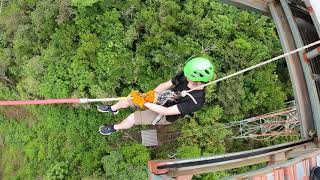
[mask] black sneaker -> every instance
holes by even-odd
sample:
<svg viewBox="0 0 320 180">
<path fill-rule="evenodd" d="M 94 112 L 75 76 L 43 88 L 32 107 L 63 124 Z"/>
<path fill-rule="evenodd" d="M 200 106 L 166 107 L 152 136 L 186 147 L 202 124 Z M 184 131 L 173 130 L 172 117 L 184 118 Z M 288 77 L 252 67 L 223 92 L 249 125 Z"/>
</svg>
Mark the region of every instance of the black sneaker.
<svg viewBox="0 0 320 180">
<path fill-rule="evenodd" d="M 106 125 L 104 126 L 100 126 L 99 129 L 100 134 L 105 135 L 109 135 L 113 132 L 114 132 L 118 131 L 114 129 L 114 125 Z"/>
<path fill-rule="evenodd" d="M 97 105 L 97 110 L 100 112 L 110 112 L 115 115 L 118 113 L 118 109 L 117 111 L 113 111 L 111 108 L 111 106 L 105 105 L 99 104 L 101 105 Z"/>
</svg>

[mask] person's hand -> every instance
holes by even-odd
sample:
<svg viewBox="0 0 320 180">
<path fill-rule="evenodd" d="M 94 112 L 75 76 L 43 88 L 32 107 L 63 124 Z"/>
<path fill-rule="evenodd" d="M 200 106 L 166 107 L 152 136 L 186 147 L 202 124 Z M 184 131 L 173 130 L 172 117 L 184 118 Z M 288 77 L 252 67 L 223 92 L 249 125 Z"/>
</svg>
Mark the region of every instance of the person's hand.
<svg viewBox="0 0 320 180">
<path fill-rule="evenodd" d="M 132 96 L 132 101 L 133 103 L 141 108 L 144 108 L 144 103 L 145 105 L 146 101 L 143 96 L 142 94 L 137 91 L 132 91 L 130 94 L 131 98 Z"/>
<path fill-rule="evenodd" d="M 180 97 L 181 96 L 180 92 L 173 92 L 172 97 L 174 99 L 176 99 Z"/>
</svg>

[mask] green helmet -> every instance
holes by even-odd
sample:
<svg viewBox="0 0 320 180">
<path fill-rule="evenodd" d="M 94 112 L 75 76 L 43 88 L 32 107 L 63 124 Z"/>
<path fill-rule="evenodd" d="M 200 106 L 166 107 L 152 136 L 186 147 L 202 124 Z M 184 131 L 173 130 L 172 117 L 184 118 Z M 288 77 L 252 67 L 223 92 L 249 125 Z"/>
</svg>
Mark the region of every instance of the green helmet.
<svg viewBox="0 0 320 180">
<path fill-rule="evenodd" d="M 183 70 L 184 71 L 184 75 L 190 80 L 196 82 L 206 82 L 204 83 L 211 81 L 214 77 L 214 67 L 212 63 L 207 59 L 202 57 L 197 57 L 188 61 Z"/>
</svg>

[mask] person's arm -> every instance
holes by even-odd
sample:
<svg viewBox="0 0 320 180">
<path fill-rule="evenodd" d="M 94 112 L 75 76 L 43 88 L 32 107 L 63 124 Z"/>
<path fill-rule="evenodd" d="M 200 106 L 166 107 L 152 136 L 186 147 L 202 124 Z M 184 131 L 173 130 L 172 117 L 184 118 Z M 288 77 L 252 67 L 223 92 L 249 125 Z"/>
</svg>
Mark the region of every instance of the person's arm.
<svg viewBox="0 0 320 180">
<path fill-rule="evenodd" d="M 177 105 L 172 106 L 170 107 L 166 107 L 152 103 L 150 103 L 148 102 L 144 104 L 144 106 L 153 111 L 158 113 L 162 115 L 174 115 L 181 114 L 177 106 Z"/>
<path fill-rule="evenodd" d="M 171 80 L 168 81 L 160 84 L 154 89 L 156 92 L 162 92 L 166 90 L 167 90 L 173 86 L 173 84 Z"/>
</svg>

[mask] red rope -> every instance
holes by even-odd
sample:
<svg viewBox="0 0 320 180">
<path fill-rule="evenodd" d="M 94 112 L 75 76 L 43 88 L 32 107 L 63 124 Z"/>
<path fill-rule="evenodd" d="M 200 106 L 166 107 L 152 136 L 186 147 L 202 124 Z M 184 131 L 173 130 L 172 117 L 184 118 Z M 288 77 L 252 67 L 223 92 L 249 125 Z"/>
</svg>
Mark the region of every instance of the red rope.
<svg viewBox="0 0 320 180">
<path fill-rule="evenodd" d="M 26 100 L 8 101 L 0 101 L 0 106 L 11 105 L 27 105 L 44 104 L 74 104 L 78 104 L 80 103 L 80 99 L 49 99 L 45 100 Z"/>
</svg>

